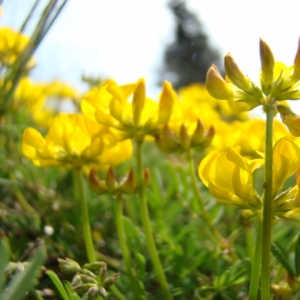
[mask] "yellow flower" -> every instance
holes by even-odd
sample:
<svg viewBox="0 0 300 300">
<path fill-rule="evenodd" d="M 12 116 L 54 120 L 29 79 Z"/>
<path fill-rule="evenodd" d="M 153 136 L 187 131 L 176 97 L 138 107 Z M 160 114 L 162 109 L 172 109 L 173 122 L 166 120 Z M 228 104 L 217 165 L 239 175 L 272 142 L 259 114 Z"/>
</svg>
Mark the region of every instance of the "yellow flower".
<svg viewBox="0 0 300 300">
<path fill-rule="evenodd" d="M 263 159 L 248 160 L 240 155 L 239 148 L 229 148 L 221 153 L 213 151 L 204 158 L 200 164 L 199 169 L 199 175 L 202 181 L 208 188 L 210 192 L 220 203 L 232 205 L 242 209 L 260 209 L 262 203 L 253 186 L 252 172 L 263 165 Z"/>
<path fill-rule="evenodd" d="M 282 121 L 288 128 L 290 132 L 293 136 L 299 137 L 300 135 L 300 116 L 294 113 L 288 106 L 284 105 L 277 105 L 277 109 L 280 114 Z"/>
<path fill-rule="evenodd" d="M 273 152 L 273 191 L 275 195 L 282 188 L 285 181 L 289 177 L 296 173 L 300 166 L 300 150 L 299 146 L 288 138 L 282 138 L 274 145 Z"/>
<path fill-rule="evenodd" d="M 300 39 L 299 39 L 297 52 L 294 61 L 294 66 L 288 67 L 280 62 L 275 62 L 272 52 L 268 45 L 262 40 L 260 40 L 260 47 L 261 69 L 260 77 L 261 87 L 257 87 L 240 69 L 229 53 L 225 57 L 225 68 L 227 76 L 225 81 L 222 77 L 216 66 L 213 65 L 208 71 L 206 79 L 206 87 L 210 94 L 217 99 L 222 100 L 227 100 L 232 108 L 238 111 L 243 111 L 252 109 L 260 105 L 265 105 L 267 100 L 266 96 L 270 96 L 272 100 L 282 101 L 287 99 L 292 100 L 300 99 Z"/>
<path fill-rule="evenodd" d="M 143 140 L 146 135 L 155 135 L 168 121 L 171 115 L 172 105 L 176 96 L 170 83 L 166 82 L 164 83 L 162 92 L 158 103 L 151 99 L 146 98 L 145 87 L 145 81 L 141 78 L 137 83 L 119 86 L 112 80 L 108 81 L 98 89 L 92 89 L 83 99 L 81 106 L 83 113 L 103 125 L 114 128 L 121 132 L 121 139 L 134 138 L 138 140 Z M 132 94 L 132 101 L 129 99 Z"/>
<path fill-rule="evenodd" d="M 216 66 L 213 65 L 208 71 L 206 78 L 206 87 L 209 93 L 215 98 L 221 100 L 227 100 L 230 105 L 234 111 L 239 112 L 243 111 L 250 110 L 264 103 L 264 99 L 262 93 L 258 87 L 251 81 L 247 79 L 248 84 L 241 82 L 246 81 L 246 77 L 242 73 L 242 79 L 238 80 L 234 71 L 232 70 L 227 70 L 227 81 L 224 80 Z M 225 64 L 228 68 L 236 66 L 229 54 L 225 58 L 225 63 L 227 58 L 231 60 L 231 64 Z M 241 89 L 243 86 L 246 90 Z"/>
<path fill-rule="evenodd" d="M 238 114 L 234 112 L 227 101 L 220 101 L 211 96 L 204 85 L 196 84 L 192 84 L 188 86 L 182 88 L 178 91 L 180 102 L 180 109 L 179 113 L 189 118 L 193 116 L 193 121 L 197 120 L 200 117 L 202 121 L 205 125 L 210 125 L 212 120 L 217 120 L 221 119 L 227 122 L 231 122 L 235 120 L 239 120 L 243 121 L 249 118 L 248 112 L 238 113 Z M 172 118 L 176 111 L 176 105 L 172 112 Z"/>
<path fill-rule="evenodd" d="M 44 167 L 53 166 L 63 166 L 75 168 L 92 168 L 97 169 L 120 163 L 130 158 L 132 154 L 132 146 L 130 141 L 126 141 L 121 143 L 117 143 L 116 139 L 110 132 L 108 128 L 102 126 L 83 115 L 75 114 L 64 114 L 60 113 L 54 120 L 45 138 L 36 130 L 32 128 L 28 128 L 23 132 L 22 150 L 23 154 L 29 159 L 33 161 L 36 165 Z"/>
<path fill-rule="evenodd" d="M 0 28 L 0 61 L 3 65 L 8 66 L 12 66 L 18 58 L 22 52 L 23 52 L 29 41 L 29 38 L 20 33 L 15 31 L 12 29 L 8 27 L 2 27 L 4 28 Z M 34 63 L 33 59 L 32 58 L 29 62 L 27 67 L 29 68 L 33 67 Z"/>
<path fill-rule="evenodd" d="M 25 114 L 30 115 L 37 125 L 48 128 L 52 122 L 54 117 L 58 112 L 63 104 L 63 100 L 70 100 L 78 105 L 80 97 L 79 93 L 72 87 L 61 81 L 56 81 L 41 83 L 36 83 L 27 77 L 23 77 L 20 81 L 16 89 L 11 109 L 21 111 L 22 108 L 25 109 Z M 70 101 L 69 106 L 70 108 L 74 107 Z"/>
</svg>

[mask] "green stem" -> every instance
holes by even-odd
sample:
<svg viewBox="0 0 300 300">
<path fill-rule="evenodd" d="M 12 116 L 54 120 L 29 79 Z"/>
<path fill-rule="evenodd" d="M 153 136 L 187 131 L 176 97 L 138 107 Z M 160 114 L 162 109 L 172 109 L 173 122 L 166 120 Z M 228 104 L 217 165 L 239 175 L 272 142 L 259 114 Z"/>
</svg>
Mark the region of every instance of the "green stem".
<svg viewBox="0 0 300 300">
<path fill-rule="evenodd" d="M 79 194 L 78 201 L 79 201 L 80 209 L 81 213 L 83 234 L 85 242 L 86 250 L 88 259 L 90 263 L 96 262 L 97 260 L 92 238 L 91 230 L 90 225 L 88 208 L 86 191 L 84 182 L 82 170 L 75 170 L 75 174 L 77 183 L 77 190 Z M 121 300 L 126 300 L 124 296 L 122 294 L 117 288 L 117 287 L 113 285 L 109 288 L 117 298 Z M 101 279 L 99 275 L 97 278 L 100 284 L 101 284 Z"/>
<path fill-rule="evenodd" d="M 134 299 L 140 299 L 139 293 L 139 289 L 137 284 L 138 280 L 134 274 L 131 262 L 130 255 L 127 245 L 126 240 L 126 236 L 123 223 L 123 208 L 122 197 L 121 195 L 117 195 L 117 203 L 116 216 L 118 235 L 119 240 L 122 253 L 126 267 L 131 285 L 133 289 L 134 297 Z"/>
<path fill-rule="evenodd" d="M 84 181 L 83 176 L 83 174 L 81 170 L 76 170 L 76 178 L 79 195 L 78 199 L 80 206 L 80 214 L 81 212 L 83 234 L 85 242 L 86 250 L 88 259 L 90 263 L 96 262 L 96 257 L 92 239 L 88 210 L 87 199 Z"/>
<path fill-rule="evenodd" d="M 261 261 L 262 241 L 262 221 L 260 213 L 257 217 L 258 220 L 257 225 L 257 242 L 255 246 L 255 250 L 254 255 L 252 261 L 252 267 L 250 284 L 249 293 L 249 300 L 256 300 L 259 288 L 260 273 L 261 267 Z"/>
<path fill-rule="evenodd" d="M 194 194 L 195 195 L 198 202 L 199 208 L 200 206 L 201 213 L 206 225 L 207 225 L 213 235 L 220 245 L 221 247 L 224 245 L 221 236 L 212 223 L 212 222 L 203 202 L 201 194 L 197 184 L 196 172 L 195 171 L 194 162 L 192 158 L 192 157 L 190 150 L 187 154 L 187 158 L 189 167 L 189 174 L 191 178 L 192 182 L 192 186 Z"/>
<path fill-rule="evenodd" d="M 273 193 L 272 189 L 273 153 L 272 154 L 273 146 L 273 142 L 272 138 L 273 130 L 274 106 L 273 99 L 268 96 L 266 104 L 264 108 L 266 113 L 266 122 L 265 145 L 265 149 L 264 186 L 265 188 L 263 200 L 263 211 L 262 234 L 261 264 L 261 300 L 270 300 L 270 258 L 271 238 L 272 216 L 272 207 Z"/>
<path fill-rule="evenodd" d="M 139 178 L 139 195 L 141 203 L 141 217 L 143 225 L 146 242 L 149 253 L 160 285 L 164 293 L 165 297 L 164 299 L 168 300 L 172 300 L 173 298 L 169 290 L 167 281 L 160 261 L 152 233 L 147 202 L 144 189 L 143 178 L 142 152 L 142 141 L 136 141 L 136 150 L 137 170 Z"/>
</svg>

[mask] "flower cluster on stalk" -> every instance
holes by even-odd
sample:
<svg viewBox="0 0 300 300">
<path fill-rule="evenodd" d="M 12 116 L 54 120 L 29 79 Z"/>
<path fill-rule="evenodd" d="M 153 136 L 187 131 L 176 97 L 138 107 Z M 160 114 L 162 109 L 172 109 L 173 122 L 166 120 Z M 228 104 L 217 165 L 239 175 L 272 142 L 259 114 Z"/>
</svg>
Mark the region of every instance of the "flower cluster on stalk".
<svg viewBox="0 0 300 300">
<path fill-rule="evenodd" d="M 220 100 L 227 100 L 230 106 L 237 111 L 250 110 L 260 105 L 265 109 L 265 105 L 271 105 L 275 112 L 279 112 L 284 123 L 288 128 L 292 135 L 299 136 L 299 118 L 287 105 L 284 100 L 296 100 L 300 99 L 299 87 L 300 83 L 300 39 L 294 62 L 294 66 L 288 67 L 280 62 L 275 62 L 272 52 L 268 45 L 261 39 L 260 44 L 261 70 L 260 77 L 260 87 L 250 80 L 240 69 L 230 54 L 226 55 L 224 60 L 226 76 L 224 80 L 215 65 L 208 70 L 206 85 L 208 92 L 214 97 Z M 199 167 L 199 175 L 203 182 L 219 202 L 233 205 L 242 209 L 249 209 L 253 212 L 262 208 L 262 196 L 259 196 L 254 187 L 253 173 L 257 168 L 261 168 L 264 164 L 264 152 L 256 152 L 258 158 L 252 159 L 241 156 L 240 149 L 231 147 L 222 152 L 211 152 L 201 163 Z M 297 172 L 300 167 L 300 153 L 299 142 L 296 138 L 288 137 L 278 136 L 278 124 L 274 129 L 275 143 L 273 147 L 273 215 L 279 217 L 300 219 L 299 184 L 299 175 L 297 175 L 297 183 L 294 187 L 283 190 L 285 181 Z"/>
</svg>

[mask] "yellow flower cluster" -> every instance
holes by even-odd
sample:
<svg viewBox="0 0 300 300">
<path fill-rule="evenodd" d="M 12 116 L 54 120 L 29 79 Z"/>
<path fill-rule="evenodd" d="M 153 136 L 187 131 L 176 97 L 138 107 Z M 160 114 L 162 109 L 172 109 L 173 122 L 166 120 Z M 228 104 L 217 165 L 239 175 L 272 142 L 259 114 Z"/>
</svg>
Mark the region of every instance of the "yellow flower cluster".
<svg viewBox="0 0 300 300">
<path fill-rule="evenodd" d="M 23 52 L 29 41 L 28 37 L 8 27 L 4 27 L 0 28 L 0 61 L 2 65 L 10 67 L 14 64 L 17 59 L 21 54 Z M 34 61 L 35 60 L 31 59 L 28 64 L 27 68 L 32 68 L 34 65 Z"/>
<path fill-rule="evenodd" d="M 240 69 L 230 54 L 225 55 L 224 63 L 227 76 L 225 80 L 222 77 L 216 66 L 212 66 L 207 73 L 206 86 L 210 94 L 214 97 L 221 100 L 227 100 L 234 110 L 241 111 L 250 110 L 260 105 L 265 105 L 267 96 L 276 101 L 288 100 L 295 100 L 300 99 L 299 84 L 300 86 L 300 41 L 299 43 L 293 66 L 289 67 L 280 62 L 275 62 L 272 52 L 268 45 L 261 39 L 260 44 L 261 71 L 260 76 L 261 89 L 254 84 Z"/>
<path fill-rule="evenodd" d="M 199 175 L 203 182 L 208 188 L 211 194 L 221 203 L 232 205 L 242 209 L 260 210 L 262 206 L 262 200 L 254 188 L 253 171 L 264 166 L 264 159 L 260 158 L 251 160 L 244 157 L 240 154 L 240 148 L 229 148 L 222 152 L 212 151 L 203 159 L 199 167 Z M 297 143 L 288 138 L 282 138 L 275 143 L 273 150 L 273 180 L 274 214 L 276 216 L 300 219 L 300 203 L 299 176 L 297 181 L 297 185 L 279 194 L 286 180 L 298 171 L 300 167 L 300 148 Z"/>
<path fill-rule="evenodd" d="M 170 83 L 165 82 L 158 102 L 145 97 L 145 81 L 141 79 L 136 83 L 120 86 L 110 79 L 97 89 L 93 89 L 86 94 L 81 103 L 81 107 L 84 114 L 59 114 L 53 121 L 44 139 L 39 132 L 32 128 L 26 129 L 23 136 L 22 150 L 25 156 L 40 166 L 64 166 L 76 168 L 98 169 L 118 164 L 130 158 L 132 154 L 131 138 L 141 142 L 148 135 L 156 135 L 171 116 L 173 102 L 176 95 Z M 42 89 L 36 89 L 36 105 L 40 105 L 40 98 L 43 94 Z M 28 82 L 23 83 L 28 86 Z"/>
<path fill-rule="evenodd" d="M 176 96 L 170 83 L 165 82 L 158 102 L 146 97 L 145 86 L 145 81 L 142 79 L 133 84 L 118 86 L 115 81 L 111 80 L 108 81 L 98 89 L 92 89 L 83 99 L 81 106 L 83 113 L 105 126 L 113 127 L 118 132 L 121 139 L 132 138 L 141 141 L 148 135 L 155 135 L 168 121 L 171 115 L 172 109 L 172 105 Z M 132 94 L 132 99 L 129 98 Z"/>
<path fill-rule="evenodd" d="M 36 83 L 32 82 L 30 78 L 24 76 L 20 81 L 15 93 L 11 109 L 15 110 L 19 110 L 24 107 L 26 113 L 30 114 L 36 124 L 40 126 L 45 128 L 49 127 L 52 122 L 54 117 L 59 110 L 62 104 L 62 100 L 68 99 L 72 101 L 72 103 L 78 103 L 80 98 L 80 94 L 72 87 L 60 81 L 55 81 L 47 83 Z M 47 103 L 49 99 L 52 103 Z"/>
<path fill-rule="evenodd" d="M 60 113 L 54 120 L 45 138 L 36 130 L 32 128 L 27 128 L 23 135 L 22 151 L 24 155 L 35 163 L 36 165 L 44 167 L 55 166 L 64 166 L 76 168 L 83 168 L 83 167 L 96 169 L 108 167 L 110 165 L 116 165 L 130 158 L 132 154 L 132 146 L 130 141 L 118 142 L 114 136 L 110 133 L 109 128 L 103 126 L 83 115 L 77 114 L 64 114 Z"/>
</svg>

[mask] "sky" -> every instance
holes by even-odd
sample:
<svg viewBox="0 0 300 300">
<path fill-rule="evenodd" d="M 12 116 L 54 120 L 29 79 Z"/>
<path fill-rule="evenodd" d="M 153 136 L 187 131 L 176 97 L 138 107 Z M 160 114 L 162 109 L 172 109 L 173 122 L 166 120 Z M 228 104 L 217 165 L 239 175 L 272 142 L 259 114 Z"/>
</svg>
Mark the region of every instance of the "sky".
<svg viewBox="0 0 300 300">
<path fill-rule="evenodd" d="M 82 91 L 87 87 L 79 81 L 82 74 L 105 77 L 111 77 L 121 84 L 135 81 L 142 77 L 146 78 L 148 94 L 152 97 L 156 96 L 160 89 L 156 84 L 164 49 L 174 38 L 174 30 L 175 22 L 167 6 L 168 0 L 69 0 L 60 16 L 35 54 L 37 65 L 31 76 L 37 81 L 48 80 L 59 78 L 75 86 Z M 259 49 L 259 38 L 264 39 L 272 49 L 275 59 L 283 62 L 288 65 L 293 64 L 300 34 L 300 0 L 252 0 L 248 1 L 232 0 L 186 0 L 187 7 L 198 15 L 209 38 L 211 45 L 219 50 L 222 58 L 229 51 L 241 68 L 253 81 L 257 81 L 260 68 Z M 8 25 L 18 29 L 32 0 L 3 0 L 3 14 L 0 20 L 0 26 Z"/>
</svg>

